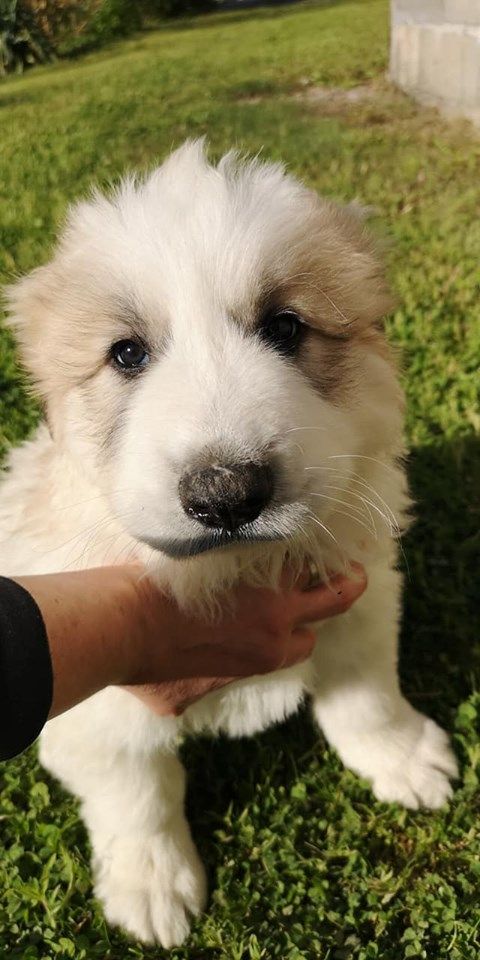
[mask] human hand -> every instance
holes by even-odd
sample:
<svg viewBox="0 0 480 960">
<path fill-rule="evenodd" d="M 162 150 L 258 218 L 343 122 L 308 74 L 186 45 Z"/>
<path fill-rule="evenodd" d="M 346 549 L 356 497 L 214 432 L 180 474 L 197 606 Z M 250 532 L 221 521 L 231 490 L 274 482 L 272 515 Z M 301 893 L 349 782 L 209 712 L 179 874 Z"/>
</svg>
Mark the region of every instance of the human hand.
<svg viewBox="0 0 480 960">
<path fill-rule="evenodd" d="M 159 715 L 179 715 L 199 698 L 238 679 L 273 672 L 303 661 L 311 655 L 316 638 L 309 624 L 346 612 L 365 590 L 367 582 L 364 569 L 354 563 L 355 579 L 337 576 L 328 584 L 308 589 L 308 576 L 305 572 L 293 586 L 286 574 L 278 591 L 241 585 L 236 588 L 234 609 L 212 622 L 180 610 L 172 599 L 158 593 L 153 584 L 145 578 L 138 581 L 140 619 L 134 648 L 130 682 L 126 688 Z M 162 635 L 160 639 L 158 623 L 162 623 Z"/>
</svg>

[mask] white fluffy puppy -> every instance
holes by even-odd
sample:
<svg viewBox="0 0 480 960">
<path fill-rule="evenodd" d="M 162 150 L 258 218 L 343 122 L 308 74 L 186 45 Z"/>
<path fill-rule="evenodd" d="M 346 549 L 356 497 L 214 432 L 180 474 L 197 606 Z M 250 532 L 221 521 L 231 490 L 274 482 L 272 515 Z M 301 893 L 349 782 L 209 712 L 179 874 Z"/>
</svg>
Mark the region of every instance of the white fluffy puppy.
<svg viewBox="0 0 480 960">
<path fill-rule="evenodd" d="M 346 765 L 371 781 L 376 798 L 438 808 L 449 797 L 456 766 L 444 732 L 404 700 L 397 679 L 397 640 L 401 582 L 396 567 L 396 535 L 404 525 L 408 500 L 402 466 L 402 397 L 380 323 L 391 304 L 382 269 L 358 212 L 319 198 L 274 164 L 241 161 L 232 153 L 212 167 L 200 142 L 186 144 L 144 180 L 127 179 L 107 198 L 97 194 L 73 208 L 53 260 L 10 289 L 11 317 L 28 367 L 46 404 L 46 424 L 10 457 L 0 505 L 1 573 L 28 574 L 119 562 L 135 556 L 146 563 L 152 576 L 183 604 L 216 604 L 235 581 L 274 582 L 285 558 L 313 557 L 321 572 L 343 570 L 350 559 L 365 564 L 370 586 L 352 611 L 324 624 L 313 658 L 301 666 L 233 685 L 189 708 L 181 718 L 158 718 L 124 690 L 111 687 L 48 724 L 41 742 L 41 761 L 80 797 L 93 848 L 96 888 L 108 919 L 142 940 L 179 944 L 205 902 L 205 878 L 183 811 L 185 775 L 175 751 L 181 736 L 200 730 L 223 731 L 232 736 L 257 733 L 295 711 L 306 694 L 311 697 L 314 717 Z"/>
</svg>

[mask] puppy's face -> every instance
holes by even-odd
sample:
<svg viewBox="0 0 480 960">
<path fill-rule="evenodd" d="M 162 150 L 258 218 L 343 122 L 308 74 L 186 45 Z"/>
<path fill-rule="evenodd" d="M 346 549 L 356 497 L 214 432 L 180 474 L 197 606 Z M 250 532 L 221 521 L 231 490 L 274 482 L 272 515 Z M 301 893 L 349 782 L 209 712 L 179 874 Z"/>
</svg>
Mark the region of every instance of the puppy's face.
<svg viewBox="0 0 480 960">
<path fill-rule="evenodd" d="M 12 310 L 27 361 L 46 399 L 53 433 L 106 492 L 116 515 L 134 537 L 173 557 L 187 557 L 234 543 L 306 538 L 328 527 L 329 515 L 338 508 L 350 458 L 386 450 L 392 429 L 398 427 L 398 395 L 377 322 L 389 307 L 389 297 L 373 248 L 357 215 L 315 196 L 274 165 L 242 164 L 229 155 L 215 168 L 208 164 L 200 144 L 188 144 L 139 185 L 127 180 L 109 200 L 99 196 L 74 208 L 54 260 L 12 290 Z"/>
</svg>

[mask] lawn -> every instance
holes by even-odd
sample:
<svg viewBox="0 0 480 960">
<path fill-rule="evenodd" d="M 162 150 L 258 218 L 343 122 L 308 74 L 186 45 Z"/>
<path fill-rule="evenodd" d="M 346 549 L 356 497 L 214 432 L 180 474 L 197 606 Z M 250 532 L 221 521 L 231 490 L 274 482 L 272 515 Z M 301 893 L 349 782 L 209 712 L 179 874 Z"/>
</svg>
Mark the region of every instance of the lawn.
<svg viewBox="0 0 480 960">
<path fill-rule="evenodd" d="M 452 804 L 440 813 L 411 813 L 375 802 L 367 786 L 341 767 L 304 714 L 254 740 L 225 742 L 202 740 L 186 744 L 192 828 L 209 869 L 211 898 L 208 914 L 195 925 L 189 943 L 171 954 L 174 960 L 358 960 L 420 958 L 434 960 L 473 960 L 480 955 L 480 853 L 478 784 L 480 749 L 478 733 L 480 514 L 480 296 L 480 140 L 466 124 L 446 122 L 394 91 L 385 80 L 388 18 L 387 0 L 339 0 L 217 14 L 151 32 L 79 61 L 42 68 L 0 84 L 0 283 L 45 260 L 68 201 L 84 193 L 92 180 L 105 184 L 129 167 L 147 168 L 186 136 L 207 134 L 215 155 L 233 144 L 286 162 L 290 168 L 323 193 L 375 206 L 379 229 L 390 238 L 389 261 L 399 305 L 387 326 L 403 357 L 411 484 L 418 503 L 418 520 L 405 544 L 406 584 L 402 660 L 403 685 L 410 699 L 453 732 L 462 773 Z M 106 926 L 91 896 L 87 841 L 73 801 L 39 768 L 33 750 L 0 770 L 0 956 L 14 960 L 161 958 L 163 951 L 134 944 Z M 16 362 L 10 337 L 0 330 L 0 451 L 24 437 L 39 415 Z"/>
</svg>

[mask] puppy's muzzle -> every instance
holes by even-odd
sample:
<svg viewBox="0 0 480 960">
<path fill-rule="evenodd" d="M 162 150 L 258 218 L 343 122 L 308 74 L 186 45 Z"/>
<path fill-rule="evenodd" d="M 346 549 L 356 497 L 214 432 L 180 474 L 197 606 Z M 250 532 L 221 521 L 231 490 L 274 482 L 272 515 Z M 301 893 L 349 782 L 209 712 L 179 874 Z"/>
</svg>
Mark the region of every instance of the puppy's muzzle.
<svg viewBox="0 0 480 960">
<path fill-rule="evenodd" d="M 179 483 L 179 495 L 182 506 L 186 514 L 207 527 L 232 532 L 240 527 L 257 519 L 270 502 L 273 496 L 274 480 L 272 468 L 268 463 L 245 462 L 237 464 L 216 464 L 205 467 L 191 469 L 183 474 Z"/>
</svg>

